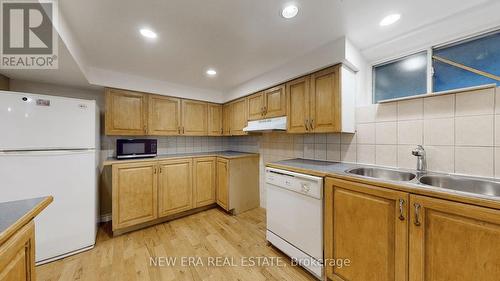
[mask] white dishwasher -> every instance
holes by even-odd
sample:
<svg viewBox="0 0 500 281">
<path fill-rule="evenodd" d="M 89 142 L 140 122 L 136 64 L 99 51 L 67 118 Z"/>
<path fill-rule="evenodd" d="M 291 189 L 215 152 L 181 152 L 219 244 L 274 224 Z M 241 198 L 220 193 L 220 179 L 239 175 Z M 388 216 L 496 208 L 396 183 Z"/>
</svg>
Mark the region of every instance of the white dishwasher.
<svg viewBox="0 0 500 281">
<path fill-rule="evenodd" d="M 267 228 L 266 237 L 269 242 L 296 261 L 302 266 L 318 278 L 322 280 L 323 274 L 323 178 L 272 168 L 266 168 L 265 174 L 267 198 Z"/>
</svg>

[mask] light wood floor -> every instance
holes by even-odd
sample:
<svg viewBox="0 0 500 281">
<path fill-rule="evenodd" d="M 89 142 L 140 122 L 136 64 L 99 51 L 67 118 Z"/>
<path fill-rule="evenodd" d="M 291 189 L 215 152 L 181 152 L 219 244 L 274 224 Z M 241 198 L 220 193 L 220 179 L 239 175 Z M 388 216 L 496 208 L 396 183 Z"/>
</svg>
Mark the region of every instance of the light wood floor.
<svg viewBox="0 0 500 281">
<path fill-rule="evenodd" d="M 267 246 L 265 238 L 265 209 L 257 209 L 235 216 L 231 216 L 218 209 L 213 209 L 196 214 L 113 238 L 110 234 L 110 224 L 102 226 L 99 230 L 96 247 L 89 251 L 58 261 L 37 267 L 37 281 L 63 281 L 74 280 L 85 281 L 176 280 L 317 280 L 301 268 L 290 265 L 290 260 L 273 247 Z M 232 259 L 236 265 L 241 264 L 241 257 L 280 257 L 282 266 L 268 266 L 264 265 L 252 267 L 236 266 L 226 266 L 222 267 L 208 266 L 208 260 L 209 256 Z M 155 257 L 179 257 L 175 266 L 150 266 L 150 256 Z M 180 266 L 180 260 L 182 256 L 193 257 L 203 257 L 204 266 Z"/>
</svg>

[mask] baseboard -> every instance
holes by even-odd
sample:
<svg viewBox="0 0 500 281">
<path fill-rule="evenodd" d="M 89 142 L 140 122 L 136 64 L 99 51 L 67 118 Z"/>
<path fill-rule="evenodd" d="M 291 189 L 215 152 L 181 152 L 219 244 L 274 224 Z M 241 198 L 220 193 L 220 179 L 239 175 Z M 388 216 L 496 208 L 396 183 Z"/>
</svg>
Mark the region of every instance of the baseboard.
<svg viewBox="0 0 500 281">
<path fill-rule="evenodd" d="M 110 213 L 106 214 L 101 214 L 100 217 L 99 221 L 102 223 L 111 221 L 112 219 L 112 214 Z"/>
</svg>

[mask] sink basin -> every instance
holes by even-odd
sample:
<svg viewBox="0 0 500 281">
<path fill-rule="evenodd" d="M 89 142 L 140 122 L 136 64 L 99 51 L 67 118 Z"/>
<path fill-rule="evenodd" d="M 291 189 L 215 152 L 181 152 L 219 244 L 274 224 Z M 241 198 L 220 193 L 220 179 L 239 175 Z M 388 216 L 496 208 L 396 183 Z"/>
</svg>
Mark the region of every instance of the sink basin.
<svg viewBox="0 0 500 281">
<path fill-rule="evenodd" d="M 382 179 L 397 181 L 410 181 L 416 177 L 416 175 L 412 173 L 387 169 L 377 168 L 355 168 L 345 171 L 348 173 L 368 177 Z"/>
<path fill-rule="evenodd" d="M 450 176 L 440 175 L 430 175 L 426 176 L 422 176 L 418 181 L 423 184 L 446 189 L 465 192 L 482 195 L 493 196 L 500 196 L 500 183 L 491 181 Z"/>
</svg>

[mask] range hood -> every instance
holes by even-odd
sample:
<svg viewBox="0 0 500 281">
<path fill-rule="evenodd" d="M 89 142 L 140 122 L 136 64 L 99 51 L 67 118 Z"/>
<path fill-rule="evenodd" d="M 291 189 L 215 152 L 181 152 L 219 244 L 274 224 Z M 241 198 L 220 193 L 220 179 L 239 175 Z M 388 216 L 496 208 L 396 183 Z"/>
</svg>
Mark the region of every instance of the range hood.
<svg viewBox="0 0 500 281">
<path fill-rule="evenodd" d="M 249 121 L 247 127 L 243 128 L 243 131 L 248 132 L 255 132 L 278 131 L 286 131 L 287 125 L 287 118 L 288 117 L 284 116 L 283 117 L 279 117 L 259 120 L 251 121 Z"/>
</svg>

